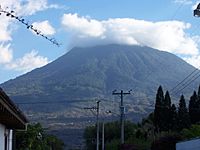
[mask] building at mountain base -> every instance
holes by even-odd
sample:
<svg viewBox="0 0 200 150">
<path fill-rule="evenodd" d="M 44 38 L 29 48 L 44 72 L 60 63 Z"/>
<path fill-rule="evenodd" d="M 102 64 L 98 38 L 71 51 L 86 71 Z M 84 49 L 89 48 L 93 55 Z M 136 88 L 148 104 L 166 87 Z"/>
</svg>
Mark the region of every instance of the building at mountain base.
<svg viewBox="0 0 200 150">
<path fill-rule="evenodd" d="M 26 128 L 28 121 L 25 116 L 12 101 L 0 87 L 0 150 L 11 150 L 15 149 L 13 146 L 15 142 L 13 135 L 16 130 L 26 130 Z"/>
</svg>

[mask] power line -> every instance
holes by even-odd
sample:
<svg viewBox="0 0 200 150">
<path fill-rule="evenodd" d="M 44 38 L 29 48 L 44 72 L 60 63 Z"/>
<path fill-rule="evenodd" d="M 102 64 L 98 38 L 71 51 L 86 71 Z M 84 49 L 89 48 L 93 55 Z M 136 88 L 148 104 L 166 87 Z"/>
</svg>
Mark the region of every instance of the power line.
<svg viewBox="0 0 200 150">
<path fill-rule="evenodd" d="M 32 24 L 28 24 L 30 23 L 23 18 L 15 15 L 14 12 L 16 11 L 10 10 L 12 11 L 7 11 L 3 9 L 2 8 L 0 4 L 0 16 L 2 13 L 5 14 L 6 17 L 11 17 L 9 18 L 15 19 L 21 23 L 26 26 L 26 28 L 32 31 L 38 35 L 49 41 L 53 44 L 59 47 L 61 44 L 57 42 L 58 41 L 54 38 L 50 38 L 46 36 L 39 30 L 35 28 L 34 27 Z"/>
<path fill-rule="evenodd" d="M 16 102 L 16 104 L 21 105 L 27 105 L 42 104 L 49 104 L 64 103 L 80 103 L 91 102 L 95 100 L 87 100 L 89 99 L 85 100 L 83 99 L 81 100 L 72 100 L 66 101 L 68 100 L 58 101 L 43 101 L 29 102 Z"/>
<path fill-rule="evenodd" d="M 171 90 L 172 94 L 175 93 L 175 95 L 180 92 L 188 86 L 194 81 L 198 78 L 200 77 L 199 70 L 199 67 L 195 69 L 187 76 L 181 81 L 173 88 Z M 182 86 L 183 86 L 181 89 L 180 85 L 183 84 Z M 195 73 L 195 75 L 192 76 L 192 74 L 194 74 Z M 197 73 L 196 73 L 194 72 L 199 71 Z M 191 78 L 191 79 L 188 78 L 192 77 Z"/>
<path fill-rule="evenodd" d="M 185 4 L 181 3 L 179 7 L 178 7 L 174 13 L 171 18 L 172 21 L 183 6 Z"/>
<path fill-rule="evenodd" d="M 181 89 L 176 92 L 175 94 L 179 93 L 181 91 L 187 87 L 188 86 L 194 81 L 198 78 L 200 77 L 200 74 L 193 79 Z"/>
<path fill-rule="evenodd" d="M 79 100 L 70 100 L 56 101 L 42 101 L 28 102 L 16 102 L 16 104 L 21 105 L 31 105 L 34 104 L 32 105 L 37 104 L 49 104 L 64 103 L 82 103 L 89 102 L 93 102 L 96 100 L 81 99 L 77 99 Z M 109 99 L 104 99 L 106 98 L 102 99 L 101 100 L 101 101 L 113 103 L 113 102 L 118 103 L 117 101 L 112 101 Z"/>
<path fill-rule="evenodd" d="M 173 93 L 173 90 L 174 92 L 176 88 L 189 78 L 194 72 L 198 71 L 197 67 L 196 69 L 195 69 L 181 81 L 175 86 L 170 90 L 169 89 L 170 93 Z"/>
<path fill-rule="evenodd" d="M 179 92 L 186 88 L 188 86 L 194 81 L 198 78 L 200 77 L 200 72 L 196 72 L 191 78 L 188 78 L 188 80 L 183 80 L 185 81 L 181 82 L 182 85 L 177 89 L 172 91 L 171 94 L 175 94 L 175 95 Z"/>
</svg>

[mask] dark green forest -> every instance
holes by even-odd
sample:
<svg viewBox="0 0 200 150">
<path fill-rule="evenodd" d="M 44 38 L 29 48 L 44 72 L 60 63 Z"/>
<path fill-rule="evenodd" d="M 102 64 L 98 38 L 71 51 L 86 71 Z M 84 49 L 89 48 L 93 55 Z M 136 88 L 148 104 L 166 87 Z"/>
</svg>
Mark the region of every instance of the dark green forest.
<svg viewBox="0 0 200 150">
<path fill-rule="evenodd" d="M 195 90 L 189 100 L 188 106 L 187 108 L 186 101 L 184 95 L 181 95 L 179 101 L 178 105 L 173 104 L 171 100 L 170 94 L 167 90 L 164 94 L 162 87 L 160 85 L 156 95 L 154 111 L 147 116 L 147 117 L 142 119 L 142 121 L 138 123 L 134 123 L 130 121 L 125 121 L 125 144 L 120 145 L 120 124 L 118 121 L 105 123 L 105 138 L 104 138 L 106 150 L 121 150 L 125 149 L 136 150 L 144 150 L 148 149 L 155 150 L 175 150 L 175 146 L 178 141 L 186 140 L 200 136 L 200 85 L 197 93 Z M 96 147 L 96 126 L 90 126 L 85 129 L 84 137 L 86 144 L 86 149 L 90 150 L 94 150 Z M 102 129 L 102 123 L 99 128 Z M 102 130 L 100 130 L 100 135 L 102 134 Z M 102 141 L 101 135 L 100 137 L 100 142 Z M 100 143 L 100 149 L 102 145 Z"/>
</svg>

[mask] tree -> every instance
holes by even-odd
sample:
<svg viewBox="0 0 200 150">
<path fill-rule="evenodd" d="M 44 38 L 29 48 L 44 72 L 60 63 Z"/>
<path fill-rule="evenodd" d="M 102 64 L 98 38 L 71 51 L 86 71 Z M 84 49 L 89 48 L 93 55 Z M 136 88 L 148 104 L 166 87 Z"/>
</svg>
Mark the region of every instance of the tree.
<svg viewBox="0 0 200 150">
<path fill-rule="evenodd" d="M 199 86 L 197 95 L 198 97 L 199 100 L 200 98 L 200 84 Z"/>
<path fill-rule="evenodd" d="M 200 85 L 199 85 L 197 97 L 197 119 L 196 117 L 198 123 L 199 121 L 200 123 Z"/>
<path fill-rule="evenodd" d="M 115 121 L 113 122 L 109 122 L 104 124 L 105 134 L 104 138 L 105 143 L 105 147 L 119 147 L 120 145 L 120 125 L 119 121 Z M 87 150 L 91 150 L 95 149 L 96 145 L 96 126 L 88 126 L 90 127 L 86 127 L 86 128 L 84 131 L 84 137 L 86 144 L 86 148 Z M 137 125 L 129 121 L 125 121 L 125 141 L 131 137 L 134 136 L 137 128 Z M 102 135 L 102 126 L 100 126 L 100 135 Z M 102 140 L 102 136 L 100 136 L 100 141 Z M 101 147 L 101 142 L 100 144 L 100 149 Z"/>
<path fill-rule="evenodd" d="M 181 130 L 184 128 L 189 128 L 190 126 L 190 122 L 189 113 L 188 113 L 186 105 L 184 96 L 182 94 L 179 102 L 178 113 L 178 129 Z"/>
<path fill-rule="evenodd" d="M 176 107 L 173 103 L 170 109 L 170 116 L 169 129 L 173 131 L 176 131 L 177 129 L 177 117 L 178 119 Z"/>
<path fill-rule="evenodd" d="M 95 149 L 96 145 L 96 127 L 94 126 L 89 126 L 85 128 L 84 133 L 84 137 L 87 150 L 91 150 Z"/>
<path fill-rule="evenodd" d="M 63 141 L 62 141 L 53 135 L 47 135 L 46 138 L 47 143 L 51 148 L 49 149 L 54 150 L 63 150 L 64 149 L 64 145 Z"/>
<path fill-rule="evenodd" d="M 198 92 L 196 95 L 196 91 L 194 91 L 192 96 L 190 97 L 189 106 L 189 113 L 191 121 L 191 123 L 195 124 L 200 122 L 200 87 L 199 85 Z"/>
<path fill-rule="evenodd" d="M 192 96 L 190 97 L 189 106 L 189 114 L 191 122 L 192 123 L 194 124 L 195 123 L 198 121 L 198 107 L 197 102 L 198 98 L 196 92 L 197 91 L 194 91 Z M 199 92 L 198 93 L 199 95 Z"/>
<path fill-rule="evenodd" d="M 16 134 L 16 149 L 19 150 L 49 150 L 47 149 L 56 150 L 63 150 L 64 148 L 64 143 L 60 140 L 54 136 L 50 136 L 45 133 L 41 125 L 42 124 L 36 123 L 38 124 L 29 124 L 27 128 L 27 131 L 18 131 Z"/>
<path fill-rule="evenodd" d="M 182 137 L 178 134 L 172 134 L 170 133 L 164 136 L 162 136 L 158 139 L 152 142 L 151 149 L 152 150 L 176 150 L 176 143 L 181 140 L 182 140 Z"/>
<path fill-rule="evenodd" d="M 162 110 L 162 119 L 161 117 L 162 122 L 161 127 L 162 131 L 169 131 L 171 119 L 171 99 L 168 91 L 167 90 L 163 101 L 163 107 L 161 108 Z"/>
<path fill-rule="evenodd" d="M 154 112 L 154 121 L 155 131 L 158 132 L 161 130 L 162 118 L 162 106 L 164 105 L 162 105 L 164 98 L 163 91 L 161 86 L 160 85 L 157 91 L 156 98 L 156 100 Z"/>
</svg>

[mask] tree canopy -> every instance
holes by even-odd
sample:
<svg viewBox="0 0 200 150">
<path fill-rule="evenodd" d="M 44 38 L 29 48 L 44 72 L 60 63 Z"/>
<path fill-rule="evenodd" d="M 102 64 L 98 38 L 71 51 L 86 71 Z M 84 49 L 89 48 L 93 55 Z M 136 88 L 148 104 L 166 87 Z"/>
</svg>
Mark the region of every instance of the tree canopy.
<svg viewBox="0 0 200 150">
<path fill-rule="evenodd" d="M 46 134 L 44 130 L 41 125 L 42 124 L 37 123 L 35 124 L 29 124 L 27 127 L 27 131 L 17 131 L 16 134 L 16 149 L 19 150 L 55 150 L 63 150 L 64 148 L 64 144 L 61 140 L 56 137 L 55 136 Z"/>
</svg>

